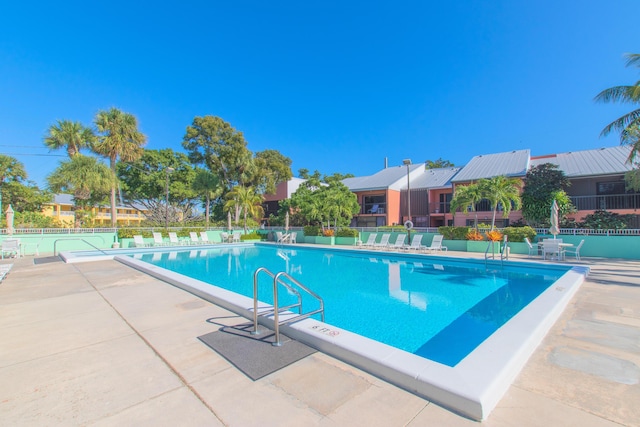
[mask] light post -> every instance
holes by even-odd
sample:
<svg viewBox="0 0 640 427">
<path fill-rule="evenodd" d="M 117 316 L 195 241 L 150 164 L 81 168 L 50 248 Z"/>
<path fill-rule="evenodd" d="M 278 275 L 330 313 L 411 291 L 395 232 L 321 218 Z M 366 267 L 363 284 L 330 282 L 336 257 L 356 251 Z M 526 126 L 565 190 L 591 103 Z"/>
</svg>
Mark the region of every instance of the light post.
<svg viewBox="0 0 640 427">
<path fill-rule="evenodd" d="M 405 164 L 407 168 L 407 200 L 408 220 L 412 226 L 412 224 L 413 224 L 411 220 L 411 207 L 410 184 L 410 170 L 411 160 L 409 159 L 404 159 L 402 164 Z M 409 245 L 411 243 L 411 239 L 410 232 L 411 227 L 406 227 L 407 229 L 407 236 L 409 241 Z"/>
<path fill-rule="evenodd" d="M 168 231 L 168 227 L 169 219 L 168 221 L 169 207 L 169 173 L 174 171 L 175 169 L 171 167 L 166 167 L 166 184 L 165 191 L 166 189 L 165 208 L 165 227 Z"/>
</svg>

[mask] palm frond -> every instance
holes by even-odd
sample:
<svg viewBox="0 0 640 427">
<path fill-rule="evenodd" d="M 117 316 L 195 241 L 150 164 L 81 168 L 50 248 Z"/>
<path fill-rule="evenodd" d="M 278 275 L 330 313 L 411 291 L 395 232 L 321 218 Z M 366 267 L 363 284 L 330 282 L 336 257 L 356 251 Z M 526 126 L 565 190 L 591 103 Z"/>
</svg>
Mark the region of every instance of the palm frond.
<svg viewBox="0 0 640 427">
<path fill-rule="evenodd" d="M 612 102 L 633 103 L 640 102 L 640 86 L 636 85 L 632 86 L 617 86 L 606 89 L 599 93 L 594 99 L 593 101 L 607 103 Z"/>
<path fill-rule="evenodd" d="M 640 109 L 637 109 L 617 119 L 606 126 L 601 132 L 600 136 L 602 137 L 606 136 L 613 131 L 622 131 L 626 129 L 632 125 L 640 125 Z"/>
</svg>

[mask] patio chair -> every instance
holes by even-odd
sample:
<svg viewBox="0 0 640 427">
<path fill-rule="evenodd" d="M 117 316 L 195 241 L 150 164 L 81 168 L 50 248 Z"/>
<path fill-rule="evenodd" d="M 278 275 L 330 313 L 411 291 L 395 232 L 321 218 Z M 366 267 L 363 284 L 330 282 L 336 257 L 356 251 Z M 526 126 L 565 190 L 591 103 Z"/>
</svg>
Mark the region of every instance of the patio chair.
<svg viewBox="0 0 640 427">
<path fill-rule="evenodd" d="M 547 255 L 549 255 L 549 259 L 553 259 L 562 260 L 564 257 L 564 252 L 563 247 L 560 245 L 561 241 L 559 240 L 547 239 L 543 241 L 542 248 L 542 253 L 543 259 L 547 260 Z"/>
<path fill-rule="evenodd" d="M 406 246 L 405 245 L 405 249 L 409 250 L 416 250 L 416 251 L 420 250 L 424 248 L 421 243 L 423 235 L 419 234 L 415 234 L 413 238 L 410 245 Z"/>
<path fill-rule="evenodd" d="M 564 252 L 565 258 L 567 254 L 572 254 L 575 256 L 576 260 L 580 260 L 580 250 L 586 240 L 582 239 L 579 244 L 575 248 L 573 247 L 565 247 Z"/>
<path fill-rule="evenodd" d="M 163 246 L 165 245 L 165 243 L 161 233 L 159 232 L 153 232 L 154 243 L 153 243 L 154 245 Z"/>
<path fill-rule="evenodd" d="M 378 212 L 379 206 L 378 204 L 374 204 L 371 209 L 370 209 L 366 212 L 373 214 L 379 213 Z"/>
<path fill-rule="evenodd" d="M 20 241 L 16 239 L 8 239 L 3 241 L 2 240 L 1 249 L 1 258 L 4 259 L 6 255 L 13 258 L 20 258 Z"/>
<path fill-rule="evenodd" d="M 239 233 L 233 233 L 232 238 L 232 242 L 235 243 L 240 243 L 241 241 L 241 234 Z"/>
<path fill-rule="evenodd" d="M 205 243 L 209 243 L 210 242 L 208 236 L 207 232 L 205 231 L 201 231 L 200 234 L 201 242 Z"/>
<path fill-rule="evenodd" d="M 0 265 L 0 282 L 2 281 L 12 268 L 13 264 L 4 264 Z"/>
<path fill-rule="evenodd" d="M 222 243 L 228 243 L 229 241 L 229 234 L 225 232 L 221 232 L 220 235 Z"/>
<path fill-rule="evenodd" d="M 134 247 L 148 247 L 149 245 L 144 240 L 143 236 L 141 235 L 135 235 L 133 236 L 134 242 Z"/>
<path fill-rule="evenodd" d="M 533 245 L 530 240 L 526 237 L 525 236 L 524 241 L 527 244 L 528 248 L 529 257 L 531 257 L 533 255 L 537 256 L 538 254 L 538 247 Z"/>
<path fill-rule="evenodd" d="M 438 234 L 433 237 L 433 238 L 430 246 L 424 248 L 429 252 L 434 251 L 446 251 L 449 249 L 445 246 L 442 246 L 443 237 L 445 236 Z"/>
<path fill-rule="evenodd" d="M 384 233 L 382 236 L 381 241 L 372 245 L 372 247 L 377 248 L 384 248 L 388 246 L 389 244 L 390 234 L 388 233 Z"/>
<path fill-rule="evenodd" d="M 169 232 L 168 235 L 169 233 L 170 244 L 175 245 L 179 245 L 180 243 L 179 238 L 178 240 L 177 233 L 175 232 Z"/>
<path fill-rule="evenodd" d="M 406 238 L 406 234 L 400 234 L 396 237 L 396 241 L 392 244 L 389 245 L 388 248 L 393 250 L 398 249 L 398 250 L 403 248 Z"/>
<path fill-rule="evenodd" d="M 289 242 L 292 243 L 297 243 L 297 232 L 291 232 L 289 238 Z"/>
<path fill-rule="evenodd" d="M 200 241 L 196 232 L 190 232 L 190 244 L 196 245 L 200 243 Z"/>
<path fill-rule="evenodd" d="M 368 235 L 368 240 L 364 243 L 361 242 L 362 246 L 367 247 L 373 247 L 375 243 L 377 235 L 377 233 L 372 233 Z"/>
</svg>

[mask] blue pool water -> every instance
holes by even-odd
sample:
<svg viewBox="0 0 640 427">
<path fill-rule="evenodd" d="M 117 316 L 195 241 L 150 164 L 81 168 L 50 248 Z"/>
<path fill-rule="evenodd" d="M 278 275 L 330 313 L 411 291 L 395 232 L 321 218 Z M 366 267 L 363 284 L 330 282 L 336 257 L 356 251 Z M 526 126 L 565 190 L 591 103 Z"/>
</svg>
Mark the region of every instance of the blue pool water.
<svg viewBox="0 0 640 427">
<path fill-rule="evenodd" d="M 487 268 L 484 262 L 440 258 L 408 256 L 357 251 L 325 250 L 307 248 L 293 249 L 258 245 L 247 247 L 225 246 L 200 250 L 142 254 L 141 260 L 249 297 L 253 297 L 253 273 L 262 266 L 274 272 L 285 271 L 321 296 L 325 303 L 325 322 L 449 366 L 454 366 L 482 342 L 564 274 L 569 268 L 500 267 L 494 263 Z M 259 281 L 259 299 L 272 304 L 271 278 L 264 274 Z M 310 299 L 303 302 L 306 312 L 316 307 L 318 303 Z M 280 296 L 280 305 L 294 301 L 283 291 Z"/>
</svg>

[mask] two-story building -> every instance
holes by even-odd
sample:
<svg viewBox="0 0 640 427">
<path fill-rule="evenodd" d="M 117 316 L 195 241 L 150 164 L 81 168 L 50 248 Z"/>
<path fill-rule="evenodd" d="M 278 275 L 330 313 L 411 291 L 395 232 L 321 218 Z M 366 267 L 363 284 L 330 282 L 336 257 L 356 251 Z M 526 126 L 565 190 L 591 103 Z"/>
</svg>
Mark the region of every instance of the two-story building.
<svg viewBox="0 0 640 427">
<path fill-rule="evenodd" d="M 55 194 L 53 202 L 44 205 L 42 213 L 57 220 L 60 224 L 66 227 L 75 227 L 75 203 L 71 194 Z M 146 219 L 146 208 L 141 206 L 137 209 L 127 206 L 123 206 L 117 205 L 117 223 L 122 226 L 127 225 L 138 225 Z M 111 208 L 108 206 L 93 206 L 89 213 L 95 226 L 111 226 Z"/>
</svg>

